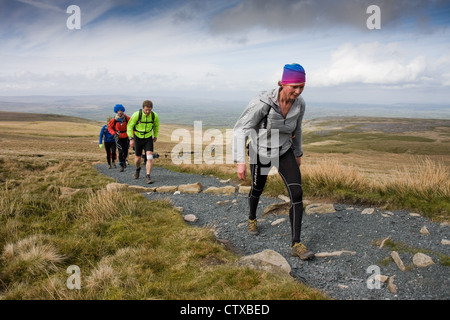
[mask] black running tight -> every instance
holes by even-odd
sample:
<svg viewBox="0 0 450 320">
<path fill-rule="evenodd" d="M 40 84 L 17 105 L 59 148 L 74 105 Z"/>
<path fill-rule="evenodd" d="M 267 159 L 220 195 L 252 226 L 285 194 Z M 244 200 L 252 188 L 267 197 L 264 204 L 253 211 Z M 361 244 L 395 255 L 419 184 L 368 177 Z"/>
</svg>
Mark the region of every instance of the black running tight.
<svg viewBox="0 0 450 320">
<path fill-rule="evenodd" d="M 114 163 L 117 157 L 116 152 L 116 143 L 114 142 L 106 142 L 104 143 L 107 156 L 107 161 L 109 165 L 111 165 L 111 161 Z"/>
<path fill-rule="evenodd" d="M 289 214 L 291 226 L 292 238 L 292 244 L 300 242 L 301 226 L 303 211 L 303 206 L 302 199 L 303 195 L 301 183 L 301 174 L 293 150 L 291 148 L 279 158 L 279 164 L 277 168 L 279 173 L 283 180 L 288 190 L 290 198 L 290 209 Z M 249 195 L 249 207 L 250 211 L 249 215 L 249 219 L 253 220 L 256 219 L 256 215 L 259 199 L 262 193 L 267 180 L 267 174 L 261 174 L 261 170 L 265 170 L 265 173 L 271 167 L 271 163 L 262 164 L 258 155 L 257 164 L 250 164 L 250 166 L 252 177 L 252 186 Z"/>
<path fill-rule="evenodd" d="M 128 138 L 119 138 L 117 142 L 117 146 L 119 153 L 119 163 L 122 167 L 126 167 L 125 162 L 128 155 L 129 147 L 129 142 Z"/>
</svg>

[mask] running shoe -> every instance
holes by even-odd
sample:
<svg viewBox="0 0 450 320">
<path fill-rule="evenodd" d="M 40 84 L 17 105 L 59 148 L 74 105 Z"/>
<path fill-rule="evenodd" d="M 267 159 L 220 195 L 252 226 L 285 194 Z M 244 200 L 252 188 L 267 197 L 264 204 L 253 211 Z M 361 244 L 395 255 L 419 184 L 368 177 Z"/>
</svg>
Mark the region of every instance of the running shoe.
<svg viewBox="0 0 450 320">
<path fill-rule="evenodd" d="M 315 257 L 314 253 L 306 248 L 302 243 L 298 242 L 291 246 L 291 252 L 292 256 L 296 256 L 300 258 L 302 260 L 307 260 L 311 259 Z"/>
<path fill-rule="evenodd" d="M 248 233 L 251 235 L 258 235 L 259 233 L 258 227 L 257 225 L 257 221 L 255 218 L 254 220 L 248 219 Z"/>
</svg>

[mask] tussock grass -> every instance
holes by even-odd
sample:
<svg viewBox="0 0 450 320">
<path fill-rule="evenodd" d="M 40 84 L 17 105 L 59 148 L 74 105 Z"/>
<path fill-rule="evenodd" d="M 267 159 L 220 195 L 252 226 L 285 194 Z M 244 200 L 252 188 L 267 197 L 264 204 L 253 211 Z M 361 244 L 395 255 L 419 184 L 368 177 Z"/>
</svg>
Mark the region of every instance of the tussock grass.
<svg viewBox="0 0 450 320">
<path fill-rule="evenodd" d="M 336 201 L 340 201 L 372 205 L 378 205 L 390 208 L 408 209 L 418 211 L 431 218 L 439 220 L 449 219 L 450 209 L 450 171 L 443 161 L 435 160 L 422 156 L 409 156 L 407 164 L 397 166 L 387 174 L 379 175 L 378 176 L 362 170 L 357 166 L 332 158 L 320 158 L 313 163 L 305 161 L 301 167 L 304 198 L 324 198 Z M 235 182 L 239 182 L 236 178 L 236 165 L 213 166 L 203 165 L 181 165 L 176 167 L 169 164 L 163 167 L 183 172 L 217 176 L 222 179 L 231 179 Z M 287 195 L 287 191 L 283 181 L 278 175 L 271 175 L 264 190 L 264 195 L 276 197 L 281 194 Z M 242 183 L 250 185 L 250 178 L 248 174 L 247 181 Z"/>
<path fill-rule="evenodd" d="M 102 189 L 93 194 L 90 194 L 86 202 L 81 204 L 75 215 L 76 218 L 86 222 L 94 223 L 95 224 L 119 217 L 123 215 L 133 214 L 136 210 L 138 203 L 127 197 L 126 194 L 118 192 L 108 192 Z"/>
<path fill-rule="evenodd" d="M 411 157 L 411 165 L 399 167 L 389 175 L 376 179 L 352 166 L 344 165 L 333 159 L 325 159 L 313 165 L 302 167 L 303 181 L 304 190 L 307 195 L 322 197 L 327 197 L 339 200 L 382 205 L 393 208 L 407 208 L 420 211 L 425 215 L 437 219 L 448 219 L 450 211 L 450 170 L 441 162 L 432 160 L 426 157 Z"/>
<path fill-rule="evenodd" d="M 58 266 L 64 261 L 64 256 L 59 254 L 51 243 L 46 243 L 44 237 L 36 235 L 22 239 L 15 243 L 7 243 L 4 247 L 1 258 L 7 266 L 6 272 L 14 273 L 15 276 L 19 275 L 29 277 L 41 274 L 45 274 L 49 272 L 53 272 L 58 270 Z"/>
<path fill-rule="evenodd" d="M 386 188 L 389 190 L 395 190 L 401 194 L 411 194 L 419 198 L 422 198 L 428 201 L 431 201 L 437 197 L 450 198 L 450 170 L 441 162 L 432 161 L 428 158 L 412 158 L 411 161 L 413 164 L 411 168 L 404 167 L 393 174 L 391 179 L 386 184 Z"/>
<path fill-rule="evenodd" d="M 270 274 L 234 265 L 238 258 L 216 241 L 212 230 L 205 228 L 194 228 L 186 225 L 178 211 L 174 209 L 168 200 L 149 201 L 139 194 L 128 192 L 106 192 L 105 185 L 112 180 L 99 174 L 90 164 L 78 161 L 50 163 L 37 170 L 27 166 L 25 160 L 21 165 L 14 159 L 3 159 L 3 167 L 9 169 L 0 174 L 4 182 L 1 186 L 5 195 L 0 202 L 0 299 L 234 299 L 326 299 L 319 291 L 296 282 L 290 277 Z M 77 265 L 81 271 L 81 290 L 70 290 L 66 284 L 69 275 L 66 271 L 70 265 Z M 67 196 L 61 192 L 62 187 L 80 190 Z"/>
<path fill-rule="evenodd" d="M 331 191 L 345 189 L 351 191 L 359 191 L 362 189 L 366 189 L 370 184 L 370 182 L 366 176 L 355 168 L 356 167 L 342 165 L 339 161 L 332 159 L 327 159 L 315 165 L 302 167 L 303 181 L 312 189 Z"/>
</svg>

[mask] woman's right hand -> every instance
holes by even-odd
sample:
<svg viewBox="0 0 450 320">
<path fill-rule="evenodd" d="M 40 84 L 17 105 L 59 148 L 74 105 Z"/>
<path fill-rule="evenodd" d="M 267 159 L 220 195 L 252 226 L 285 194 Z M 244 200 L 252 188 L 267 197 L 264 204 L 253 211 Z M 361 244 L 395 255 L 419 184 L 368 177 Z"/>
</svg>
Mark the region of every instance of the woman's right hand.
<svg viewBox="0 0 450 320">
<path fill-rule="evenodd" d="M 238 163 L 237 168 L 237 174 L 239 179 L 244 180 L 246 179 L 246 164 L 244 163 Z"/>
</svg>

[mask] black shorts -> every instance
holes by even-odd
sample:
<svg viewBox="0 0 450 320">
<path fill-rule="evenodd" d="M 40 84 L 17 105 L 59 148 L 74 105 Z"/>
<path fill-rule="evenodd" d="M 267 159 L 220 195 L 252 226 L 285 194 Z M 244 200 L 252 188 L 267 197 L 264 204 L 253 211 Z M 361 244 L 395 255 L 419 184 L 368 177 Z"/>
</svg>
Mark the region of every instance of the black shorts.
<svg viewBox="0 0 450 320">
<path fill-rule="evenodd" d="M 138 156 L 142 156 L 142 151 L 145 150 L 145 152 L 149 152 L 147 151 L 153 152 L 153 147 L 154 149 L 153 142 L 153 137 L 148 138 L 146 139 L 142 139 L 135 136 L 134 139 L 135 151 L 135 155 Z"/>
</svg>

